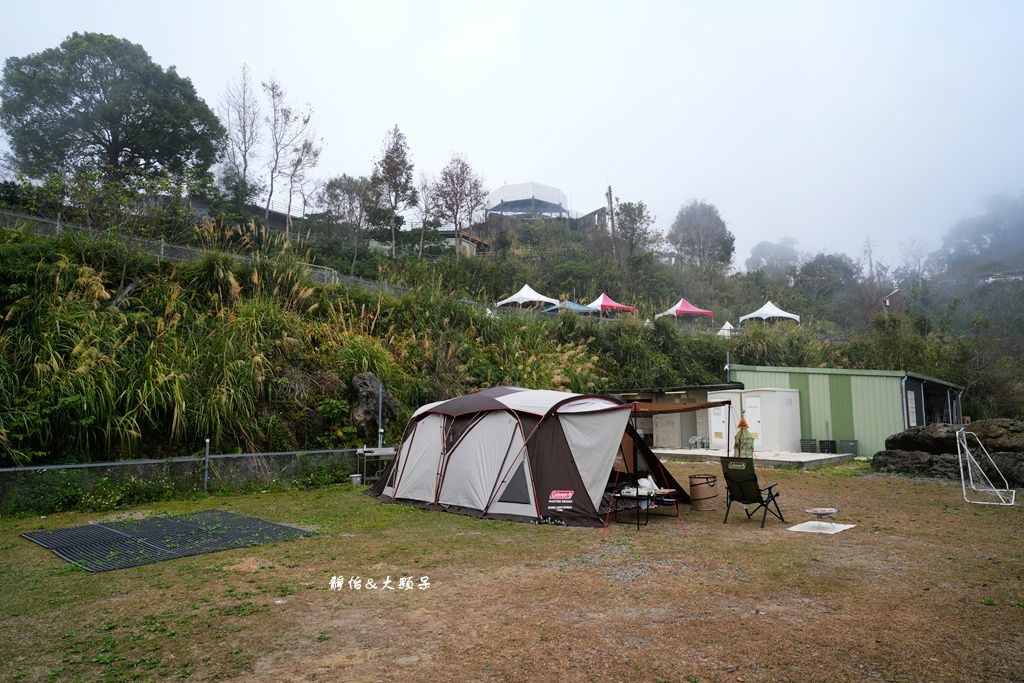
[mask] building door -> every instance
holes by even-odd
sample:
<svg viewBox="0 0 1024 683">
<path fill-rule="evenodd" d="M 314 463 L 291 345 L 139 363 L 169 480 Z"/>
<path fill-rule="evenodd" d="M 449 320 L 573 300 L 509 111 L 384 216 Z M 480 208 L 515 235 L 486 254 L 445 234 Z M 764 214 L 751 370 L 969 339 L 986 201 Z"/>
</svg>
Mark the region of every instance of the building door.
<svg viewBox="0 0 1024 683">
<path fill-rule="evenodd" d="M 754 450 L 762 450 L 762 441 L 761 437 L 762 431 L 761 406 L 761 401 L 760 397 L 748 397 L 743 400 L 744 414 L 748 427 L 748 432 L 754 439 L 753 446 Z"/>
</svg>

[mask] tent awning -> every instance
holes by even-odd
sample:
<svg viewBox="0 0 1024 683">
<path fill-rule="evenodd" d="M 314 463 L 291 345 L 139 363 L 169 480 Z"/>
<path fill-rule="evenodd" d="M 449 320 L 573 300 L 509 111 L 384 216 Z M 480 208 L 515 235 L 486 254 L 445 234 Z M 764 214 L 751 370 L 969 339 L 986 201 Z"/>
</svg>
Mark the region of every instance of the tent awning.
<svg viewBox="0 0 1024 683">
<path fill-rule="evenodd" d="M 796 322 L 800 322 L 800 316 L 785 311 L 774 305 L 771 301 L 767 301 L 761 308 L 749 314 L 740 317 L 740 324 L 746 320 L 754 318 L 765 320 L 772 318 L 782 318 L 795 320 Z"/>
<path fill-rule="evenodd" d="M 619 303 L 610 298 L 607 294 L 603 293 L 587 305 L 587 307 L 598 311 L 607 311 L 622 310 L 636 313 L 636 308 Z"/>
<path fill-rule="evenodd" d="M 686 299 L 681 297 L 679 301 L 671 308 L 663 312 L 656 315 L 655 318 L 671 315 L 677 317 L 693 317 L 704 316 L 713 318 L 714 314 L 708 310 L 698 308 L 689 303 Z"/>
<path fill-rule="evenodd" d="M 732 405 L 730 400 L 720 401 L 692 403 L 656 403 L 634 402 L 632 412 L 633 416 L 644 417 L 659 414 L 665 414 L 687 412 L 709 409 L 715 407 L 727 405 Z"/>
<path fill-rule="evenodd" d="M 540 294 L 527 284 L 524 284 L 522 288 L 516 293 L 505 299 L 496 303 L 496 306 L 501 306 L 512 303 L 522 305 L 526 303 L 545 303 L 557 305 L 559 302 L 557 300 Z"/>
</svg>

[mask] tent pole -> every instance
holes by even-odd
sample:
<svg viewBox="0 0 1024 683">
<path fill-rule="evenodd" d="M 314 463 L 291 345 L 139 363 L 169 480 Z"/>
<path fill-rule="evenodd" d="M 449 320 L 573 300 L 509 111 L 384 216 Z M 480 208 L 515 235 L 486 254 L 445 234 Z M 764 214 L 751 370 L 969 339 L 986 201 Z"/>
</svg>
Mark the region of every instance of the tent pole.
<svg viewBox="0 0 1024 683">
<path fill-rule="evenodd" d="M 731 400 L 727 407 L 726 443 L 725 444 L 726 458 L 729 454 L 730 445 L 732 440 L 731 435 Z"/>
</svg>

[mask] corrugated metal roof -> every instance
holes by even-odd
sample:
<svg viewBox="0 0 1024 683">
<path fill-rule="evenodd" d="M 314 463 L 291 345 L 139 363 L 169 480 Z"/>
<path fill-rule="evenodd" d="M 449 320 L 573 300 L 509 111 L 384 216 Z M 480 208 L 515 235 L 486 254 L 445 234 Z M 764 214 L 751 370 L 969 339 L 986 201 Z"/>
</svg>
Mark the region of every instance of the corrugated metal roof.
<svg viewBox="0 0 1024 683">
<path fill-rule="evenodd" d="M 794 372 L 820 374 L 837 374 L 861 376 L 909 377 L 940 384 L 960 390 L 964 387 L 945 380 L 915 372 L 896 370 L 881 370 L 834 368 L 792 367 L 764 366 L 755 366 L 736 364 L 731 364 L 729 369 L 762 372 L 775 372 L 779 373 Z"/>
</svg>

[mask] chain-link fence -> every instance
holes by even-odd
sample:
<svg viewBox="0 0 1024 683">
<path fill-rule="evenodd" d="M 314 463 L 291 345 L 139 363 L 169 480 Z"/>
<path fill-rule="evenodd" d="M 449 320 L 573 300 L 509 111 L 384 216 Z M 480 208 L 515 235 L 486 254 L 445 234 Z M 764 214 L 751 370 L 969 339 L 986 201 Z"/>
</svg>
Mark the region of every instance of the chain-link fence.
<svg viewBox="0 0 1024 683">
<path fill-rule="evenodd" d="M 205 492 L 242 492 L 267 488 L 310 487 L 349 482 L 351 475 L 360 473 L 363 464 L 359 449 L 223 454 L 171 458 L 0 468 L 0 514 L 48 513 L 74 509 L 105 510 L 125 505 L 171 499 Z"/>
</svg>

